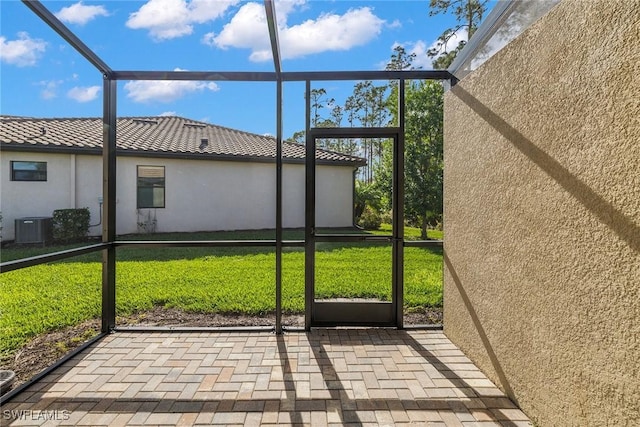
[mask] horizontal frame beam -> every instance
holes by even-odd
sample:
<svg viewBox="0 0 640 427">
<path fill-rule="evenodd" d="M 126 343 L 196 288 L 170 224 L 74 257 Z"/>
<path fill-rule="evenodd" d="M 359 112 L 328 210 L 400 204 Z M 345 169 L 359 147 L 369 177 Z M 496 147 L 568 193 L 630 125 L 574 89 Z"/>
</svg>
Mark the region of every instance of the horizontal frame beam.
<svg viewBox="0 0 640 427">
<path fill-rule="evenodd" d="M 195 241 L 191 240 L 181 241 L 165 241 L 161 240 L 147 241 L 124 241 L 120 240 L 114 242 L 116 247 L 156 247 L 160 248 L 167 247 L 271 247 L 271 246 L 275 247 L 275 240 L 217 240 Z"/>
<path fill-rule="evenodd" d="M 276 245 L 276 240 L 262 240 L 258 241 L 244 240 L 239 241 L 117 241 L 109 243 L 103 243 L 46 254 L 0 263 L 0 273 L 4 273 L 47 263 L 75 257 L 89 253 L 96 252 L 115 246 L 122 247 L 275 247 Z M 305 244 L 304 240 L 285 240 L 281 243 L 283 247 L 299 247 L 303 248 Z"/>
<path fill-rule="evenodd" d="M 278 81 L 276 72 L 244 72 L 222 71 L 218 72 L 212 71 L 141 71 L 128 70 L 130 71 L 113 71 L 112 78 L 116 80 L 164 80 L 187 81 L 251 81 L 274 82 Z"/>
<path fill-rule="evenodd" d="M 172 247 L 255 247 L 276 247 L 276 240 L 216 240 L 194 241 L 190 240 L 182 241 L 165 241 L 161 240 L 153 241 L 126 241 L 121 240 L 113 242 L 116 247 L 155 247 L 159 248 Z M 283 240 L 283 247 L 304 247 L 304 240 Z"/>
<path fill-rule="evenodd" d="M 283 72 L 282 77 L 284 81 L 326 81 L 349 80 L 357 81 L 358 80 L 399 80 L 403 79 L 410 80 L 448 80 L 453 76 L 446 70 L 409 70 L 405 71 L 393 70 L 379 71 L 328 71 L 296 72 Z"/>
<path fill-rule="evenodd" d="M 338 242 L 336 243 L 345 242 L 391 242 L 394 236 L 390 235 L 376 235 L 342 234 L 315 234 L 315 242 Z"/>
<path fill-rule="evenodd" d="M 5 273 L 11 271 L 56 261 L 94 252 L 97 252 L 111 247 L 111 243 L 101 243 L 88 246 L 50 253 L 17 260 L 4 262 L 0 264 L 0 273 Z"/>
<path fill-rule="evenodd" d="M 217 327 L 213 326 L 209 327 L 181 326 L 124 326 L 113 328 L 113 332 L 127 332 L 146 333 L 169 332 L 238 332 L 272 332 L 276 329 L 272 326 L 223 326 Z"/>
<path fill-rule="evenodd" d="M 155 71 L 133 70 L 120 70 L 111 72 L 110 78 L 117 80 L 176 80 L 199 81 L 252 81 L 275 82 L 279 79 L 285 82 L 314 81 L 348 81 L 371 80 L 449 80 L 454 76 L 446 70 L 423 70 L 401 71 L 322 71 L 300 72 L 250 72 L 228 71 Z"/>
<path fill-rule="evenodd" d="M 396 138 L 400 131 L 400 128 L 396 127 L 351 127 L 347 128 L 311 128 L 309 131 L 310 138 L 318 139 L 323 138 Z"/>
<path fill-rule="evenodd" d="M 443 240 L 420 240 L 418 241 L 404 241 L 404 247 L 443 247 Z"/>
<path fill-rule="evenodd" d="M 22 259 L 13 261 L 8 261 L 0 264 L 0 273 L 2 273 L 74 257 L 107 249 L 113 245 L 120 247 L 237 247 L 276 247 L 276 240 L 248 240 L 192 241 L 124 241 L 120 240 L 112 243 L 102 243 Z M 391 242 L 394 237 L 390 235 L 363 235 L 341 234 L 319 234 L 314 236 L 317 242 Z M 443 247 L 443 240 L 424 240 L 422 241 L 404 241 L 404 247 Z M 284 240 L 282 243 L 283 247 L 305 247 L 305 240 Z"/>
</svg>

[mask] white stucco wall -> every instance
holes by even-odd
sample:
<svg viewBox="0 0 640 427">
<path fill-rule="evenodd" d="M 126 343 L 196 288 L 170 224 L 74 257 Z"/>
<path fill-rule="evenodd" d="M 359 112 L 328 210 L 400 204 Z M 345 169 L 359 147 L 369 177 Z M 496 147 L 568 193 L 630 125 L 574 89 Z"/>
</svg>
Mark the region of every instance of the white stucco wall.
<svg viewBox="0 0 640 427">
<path fill-rule="evenodd" d="M 316 227 L 348 227 L 353 225 L 353 167 L 339 167 L 320 165 L 316 167 Z M 304 227 L 305 217 L 305 165 L 286 164 L 283 169 L 283 227 L 288 228 L 295 228 Z"/>
<path fill-rule="evenodd" d="M 316 227 L 323 227 L 350 226 L 353 224 L 353 168 L 322 166 L 316 167 Z"/>
<path fill-rule="evenodd" d="M 83 156 L 64 154 L 21 153 L 3 151 L 0 155 L 0 210 L 2 214 L 2 240 L 13 240 L 15 236 L 15 219 L 25 217 L 51 217 L 54 210 L 78 207 L 89 207 L 91 212 L 91 223 L 97 223 L 99 219 L 99 210 L 98 197 L 101 193 L 102 170 L 99 158 L 95 156 Z M 47 181 L 42 182 L 20 181 L 11 181 L 10 161 L 47 161 Z M 91 234 L 100 234 L 100 226 L 90 229 Z"/>
<path fill-rule="evenodd" d="M 101 235 L 102 229 L 100 222 L 100 207 L 99 200 L 102 196 L 102 159 L 98 156 L 88 156 L 76 156 L 75 191 L 75 205 L 70 203 L 66 208 L 89 208 L 91 216 L 90 224 L 96 225 L 89 229 L 90 235 Z"/>
<path fill-rule="evenodd" d="M 165 166 L 165 208 L 140 210 L 145 214 L 149 211 L 157 220 L 157 232 L 253 229 L 275 229 L 275 164 L 253 162 L 227 162 L 129 157 L 119 156 L 117 166 L 117 234 L 137 233 L 138 211 L 136 207 L 136 173 L 138 165 Z M 102 159 L 98 156 L 38 153 L 22 153 L 2 151 L 1 159 L 0 209 L 3 215 L 3 240 L 14 240 L 14 219 L 29 216 L 51 216 L 54 209 L 89 207 L 91 213 L 91 224 L 99 223 L 99 198 L 102 193 Z M 347 227 L 352 225 L 353 205 L 353 166 L 318 166 L 316 192 L 317 198 L 316 221 L 318 227 Z M 285 164 L 283 170 L 283 226 L 289 228 L 304 226 L 304 210 L 305 180 L 304 165 Z M 47 161 L 47 182 L 10 182 L 10 160 Z M 90 228 L 90 235 L 100 235 L 101 226 Z"/>
<path fill-rule="evenodd" d="M 157 232 L 251 229 L 275 228 L 275 201 L 268 189 L 275 186 L 275 169 L 273 165 L 257 163 L 220 162 L 121 157 L 118 161 L 117 179 L 117 234 L 137 233 L 136 182 L 136 165 L 165 166 L 165 208 L 150 209 L 157 220 Z"/>
</svg>

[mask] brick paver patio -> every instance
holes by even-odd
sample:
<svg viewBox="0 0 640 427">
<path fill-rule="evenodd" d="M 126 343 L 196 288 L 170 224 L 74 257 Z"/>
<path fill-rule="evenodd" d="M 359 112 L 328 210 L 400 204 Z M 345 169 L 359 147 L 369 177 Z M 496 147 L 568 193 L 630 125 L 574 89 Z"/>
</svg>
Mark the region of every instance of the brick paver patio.
<svg viewBox="0 0 640 427">
<path fill-rule="evenodd" d="M 149 333 L 117 332 L 107 337 L 16 397 L 2 408 L 2 425 L 80 425 L 99 426 L 150 425 L 310 425 L 314 426 L 337 425 L 530 426 L 528 418 L 508 399 L 439 331 L 402 331 L 383 329 L 340 329 L 336 330 L 315 330 L 310 333 L 289 333 L 279 336 L 265 332 L 209 332 Z"/>
</svg>

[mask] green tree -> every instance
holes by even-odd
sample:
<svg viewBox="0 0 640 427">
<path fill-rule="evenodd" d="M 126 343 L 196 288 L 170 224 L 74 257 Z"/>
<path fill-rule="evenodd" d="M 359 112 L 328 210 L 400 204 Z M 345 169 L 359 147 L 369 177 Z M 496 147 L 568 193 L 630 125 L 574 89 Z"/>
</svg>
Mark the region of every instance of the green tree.
<svg viewBox="0 0 640 427">
<path fill-rule="evenodd" d="M 443 87 L 441 82 L 429 80 L 411 82 L 406 92 L 405 145 L 405 213 L 407 218 L 418 223 L 421 229 L 421 239 L 427 239 L 427 226 L 434 225 L 442 219 L 443 193 Z"/>
<path fill-rule="evenodd" d="M 336 123 L 329 119 L 324 119 L 321 114 L 322 109 L 332 108 L 331 114 L 334 115 L 333 107 L 336 101 L 332 98 L 327 98 L 325 88 L 320 88 L 318 89 L 311 89 L 310 94 L 310 101 L 311 127 L 336 127 Z M 290 137 L 284 141 L 302 144 L 306 144 L 305 130 L 300 131 L 297 131 Z M 317 141 L 318 148 L 324 148 L 329 149 L 332 145 L 331 140 L 322 140 Z"/>
<path fill-rule="evenodd" d="M 288 142 L 305 145 L 306 141 L 305 131 L 303 130 L 301 131 L 297 131 L 290 137 L 284 141 Z"/>
<path fill-rule="evenodd" d="M 391 57 L 391 59 L 384 69 L 389 70 L 396 71 L 409 70 L 417 69 L 412 65 L 416 57 L 415 53 L 408 54 L 403 46 L 399 45 L 394 47 L 394 52 Z M 393 81 L 389 83 L 391 91 L 386 103 L 387 104 L 387 108 L 391 116 L 391 125 L 396 126 L 400 125 L 397 119 L 398 107 L 398 81 Z"/>
<path fill-rule="evenodd" d="M 347 119 L 352 127 L 356 123 L 363 127 L 378 127 L 383 126 L 387 123 L 389 116 L 389 112 L 387 106 L 387 97 L 388 85 L 382 85 L 378 86 L 374 85 L 372 81 L 363 81 L 356 84 L 352 95 L 347 98 L 344 109 L 347 115 Z M 359 142 L 359 146 L 358 154 L 367 159 L 367 165 L 360 170 L 360 179 L 368 183 L 373 182 L 373 172 L 383 153 L 383 140 L 377 139 L 363 139 Z"/>
<path fill-rule="evenodd" d="M 427 239 L 427 227 L 442 219 L 442 188 L 443 166 L 442 144 L 443 140 L 443 87 L 440 82 L 430 81 L 405 81 L 405 217 L 420 226 L 422 239 Z M 381 161 L 375 171 L 375 185 L 382 195 L 381 200 L 387 209 L 391 207 L 392 193 L 392 144 L 387 144 Z M 386 69 L 411 69 L 414 56 L 408 55 L 403 48 L 397 47 Z M 391 120 L 394 125 L 399 125 L 397 102 L 397 82 L 392 88 L 387 104 L 392 116 Z"/>
<path fill-rule="evenodd" d="M 396 45 L 393 50 L 393 53 L 390 60 L 387 64 L 385 68 L 387 70 L 414 70 L 413 62 L 416 57 L 415 53 L 408 54 L 405 48 L 401 45 Z"/>
<path fill-rule="evenodd" d="M 389 112 L 387 104 L 387 97 L 388 85 L 374 85 L 372 81 L 363 81 L 356 84 L 351 95 L 346 100 L 344 106 L 338 105 L 334 98 L 330 98 L 324 88 L 312 89 L 310 93 L 310 119 L 312 127 L 340 127 L 345 117 L 350 126 L 375 127 L 385 126 L 389 119 Z M 376 139 L 366 139 L 360 140 L 344 139 L 320 139 L 316 142 L 318 147 L 336 151 L 347 154 L 360 156 L 367 159 L 367 165 L 360 169 L 360 178 L 369 183 L 373 181 L 373 166 L 379 162 L 383 152 L 383 141 Z M 286 140 L 290 142 L 304 143 L 305 137 L 304 131 L 298 131 Z"/>
<path fill-rule="evenodd" d="M 320 113 L 320 110 L 324 109 L 331 105 L 335 102 L 333 98 L 326 98 L 326 91 L 323 87 L 319 89 L 311 89 L 310 92 L 311 123 L 311 127 L 322 127 L 318 125 L 322 120 Z"/>
<path fill-rule="evenodd" d="M 466 31 L 468 40 L 472 37 L 481 22 L 486 9 L 487 0 L 430 0 L 430 9 L 429 16 L 434 16 L 438 14 L 445 14 L 451 12 L 456 17 L 457 25 L 444 31 L 436 41 L 436 45 L 426 53 L 431 58 L 435 58 L 432 65 L 437 69 L 445 69 L 449 67 L 460 50 L 466 45 L 467 41 L 461 39 L 453 50 L 448 51 L 447 46 L 453 37 L 459 35 L 459 31 Z"/>
</svg>

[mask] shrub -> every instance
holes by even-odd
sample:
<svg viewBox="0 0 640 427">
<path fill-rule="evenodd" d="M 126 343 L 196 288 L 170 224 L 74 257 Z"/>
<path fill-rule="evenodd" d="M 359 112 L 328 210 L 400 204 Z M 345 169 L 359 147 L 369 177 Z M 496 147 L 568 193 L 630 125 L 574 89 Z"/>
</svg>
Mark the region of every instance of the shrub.
<svg viewBox="0 0 640 427">
<path fill-rule="evenodd" d="M 381 214 L 381 219 L 382 223 L 387 224 L 392 224 L 393 216 L 392 211 L 390 210 L 388 211 L 386 211 Z"/>
<path fill-rule="evenodd" d="M 382 223 L 382 219 L 380 213 L 376 210 L 368 206 L 366 206 L 363 211 L 360 217 L 358 224 L 363 228 L 367 230 L 377 230 Z"/>
<path fill-rule="evenodd" d="M 52 223 L 54 240 L 62 242 L 67 242 L 85 239 L 89 231 L 90 217 L 90 212 L 88 208 L 78 208 L 76 209 L 61 209 L 53 211 L 53 218 Z"/>
<path fill-rule="evenodd" d="M 363 214 L 367 207 L 372 208 L 375 210 L 380 210 L 382 205 L 382 195 L 374 185 L 365 183 L 360 181 L 356 181 L 355 186 L 355 216 L 359 219 Z"/>
</svg>

